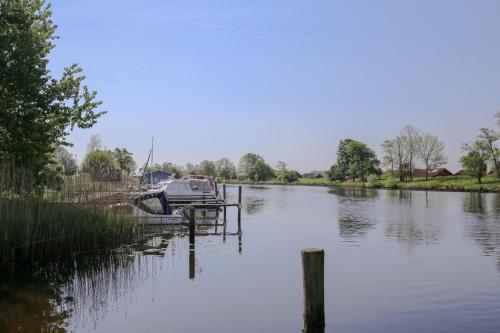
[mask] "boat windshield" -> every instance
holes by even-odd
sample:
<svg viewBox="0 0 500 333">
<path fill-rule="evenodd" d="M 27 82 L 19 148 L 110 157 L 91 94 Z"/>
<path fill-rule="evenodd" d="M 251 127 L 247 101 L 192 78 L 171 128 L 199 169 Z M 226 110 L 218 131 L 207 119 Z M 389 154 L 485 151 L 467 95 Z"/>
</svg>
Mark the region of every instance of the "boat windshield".
<svg viewBox="0 0 500 333">
<path fill-rule="evenodd" d="M 206 193 L 212 192 L 212 189 L 208 181 L 204 180 L 200 180 L 192 179 L 190 181 L 189 179 L 189 184 L 192 191 L 194 191 Z"/>
</svg>

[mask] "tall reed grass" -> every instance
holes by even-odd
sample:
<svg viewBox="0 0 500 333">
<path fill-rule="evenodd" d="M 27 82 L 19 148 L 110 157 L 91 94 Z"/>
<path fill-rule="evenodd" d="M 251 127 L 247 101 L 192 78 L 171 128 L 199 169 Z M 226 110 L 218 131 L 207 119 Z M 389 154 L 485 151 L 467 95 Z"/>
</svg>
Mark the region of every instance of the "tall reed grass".
<svg viewBox="0 0 500 333">
<path fill-rule="evenodd" d="M 29 261 L 50 257 L 60 257 L 90 250 L 112 248 L 135 239 L 139 228 L 132 215 L 110 209 L 113 204 L 127 201 L 129 196 L 127 184 L 121 183 L 97 183 L 84 176 L 66 178 L 64 182 L 55 186 L 37 185 L 33 176 L 30 172 L 16 167 L 12 160 L 4 157 L 0 161 L 0 264 Z"/>
</svg>

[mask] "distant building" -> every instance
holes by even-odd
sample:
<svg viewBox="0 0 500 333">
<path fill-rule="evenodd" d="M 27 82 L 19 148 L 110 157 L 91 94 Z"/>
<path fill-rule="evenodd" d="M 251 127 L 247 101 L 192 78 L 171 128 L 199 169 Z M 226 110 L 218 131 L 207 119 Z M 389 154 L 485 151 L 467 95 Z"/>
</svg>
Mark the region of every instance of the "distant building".
<svg viewBox="0 0 500 333">
<path fill-rule="evenodd" d="M 326 171 L 312 171 L 308 173 L 304 173 L 303 176 L 302 174 L 303 178 L 308 178 L 312 179 L 317 178 L 326 178 Z"/>
<path fill-rule="evenodd" d="M 465 171 L 462 169 L 458 171 L 453 175 L 457 176 L 461 176 L 465 175 Z"/>
<path fill-rule="evenodd" d="M 445 168 L 436 168 L 438 169 L 429 170 L 427 173 L 427 170 L 423 169 L 413 169 L 412 176 L 415 177 L 426 177 L 426 172 L 428 177 L 442 177 L 451 176 L 453 175 L 450 171 Z"/>
<path fill-rule="evenodd" d="M 165 181 L 174 176 L 174 173 L 172 173 L 164 171 L 152 171 L 154 172 L 145 173 L 141 178 L 141 183 L 146 184 L 151 184 L 151 178 L 154 185 L 162 181 Z"/>
</svg>

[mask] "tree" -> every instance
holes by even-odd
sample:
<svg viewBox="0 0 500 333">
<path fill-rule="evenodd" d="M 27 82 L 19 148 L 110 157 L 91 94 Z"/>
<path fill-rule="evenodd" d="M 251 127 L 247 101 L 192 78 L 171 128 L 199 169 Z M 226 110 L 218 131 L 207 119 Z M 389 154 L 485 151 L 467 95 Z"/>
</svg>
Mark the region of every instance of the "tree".
<svg viewBox="0 0 500 333">
<path fill-rule="evenodd" d="M 446 163 L 447 160 L 444 154 L 444 144 L 437 138 L 439 137 L 427 133 L 422 136 L 418 145 L 417 150 L 417 155 L 424 164 L 426 172 L 425 180 L 428 181 L 428 174 L 430 169 L 436 168 Z"/>
<path fill-rule="evenodd" d="M 419 132 L 415 127 L 408 125 L 403 129 L 401 133 L 402 141 L 403 142 L 406 155 L 406 159 L 405 163 L 409 168 L 408 173 L 410 181 L 413 179 L 414 158 L 418 151 L 420 142 L 421 141 Z"/>
<path fill-rule="evenodd" d="M 236 177 L 236 169 L 233 163 L 227 158 L 221 158 L 215 162 L 216 174 L 219 177 L 225 180 L 228 180 Z"/>
<path fill-rule="evenodd" d="M 495 169 L 496 178 L 500 178 L 500 167 L 499 162 L 500 152 L 498 148 L 495 143 L 498 139 L 498 134 L 493 131 L 493 130 L 485 128 L 480 129 L 481 134 L 478 137 L 482 144 L 488 151 L 491 160 Z"/>
<path fill-rule="evenodd" d="M 80 67 L 75 64 L 65 68 L 60 78 L 54 78 L 48 67 L 49 54 L 54 47 L 56 26 L 51 19 L 51 7 L 43 0 L 13 0 L 0 2 L 0 155 L 13 155 L 19 167 L 28 168 L 38 177 L 37 181 L 42 182 L 43 169 L 48 166 L 54 151 L 60 145 L 70 145 L 65 139 L 70 129 L 92 127 L 105 112 L 94 112 L 102 102 L 96 100 L 96 93 L 83 84 L 85 78 Z"/>
<path fill-rule="evenodd" d="M 390 168 L 391 172 L 394 172 L 395 157 L 394 156 L 394 141 L 392 140 L 386 140 L 381 144 L 383 154 L 384 154 L 382 161 L 383 165 Z"/>
<path fill-rule="evenodd" d="M 248 179 L 256 181 L 262 180 L 266 180 L 270 178 L 274 177 L 274 172 L 272 168 L 266 163 L 262 156 L 252 153 L 246 153 L 240 160 L 238 167 L 238 177 L 241 179 Z"/>
<path fill-rule="evenodd" d="M 116 160 L 112 152 L 108 150 L 94 150 L 86 155 L 82 164 L 82 171 L 88 173 L 96 180 L 107 181 L 111 181 L 120 179 L 121 173 L 120 165 Z"/>
<path fill-rule="evenodd" d="M 136 163 L 133 158 L 133 154 L 130 152 L 125 148 L 115 148 L 114 152 L 113 150 L 113 155 L 119 166 L 121 170 L 125 171 L 127 174 L 131 174 L 137 168 Z"/>
<path fill-rule="evenodd" d="M 97 134 L 92 134 L 87 145 L 87 154 L 90 153 L 95 150 L 103 150 L 102 141 L 99 135 Z"/>
<path fill-rule="evenodd" d="M 466 172 L 477 178 L 478 183 L 482 183 L 481 179 L 487 170 L 487 162 L 490 157 L 488 148 L 485 145 L 481 140 L 477 140 L 470 144 L 465 144 L 463 149 L 466 154 L 462 156 L 460 160 Z"/>
<path fill-rule="evenodd" d="M 77 161 L 76 161 L 75 157 L 66 150 L 63 146 L 58 146 L 54 152 L 54 155 L 59 165 L 60 164 L 63 168 L 63 173 L 66 175 L 72 175 L 76 173 L 78 169 Z"/>
<path fill-rule="evenodd" d="M 379 167 L 380 163 L 377 158 L 373 150 L 371 150 L 365 143 L 350 139 L 345 139 L 340 141 L 337 153 L 337 163 L 330 168 L 329 175 L 332 180 L 342 180 L 351 179 L 354 181 L 357 179 L 361 179 L 362 181 L 366 181 L 367 176 L 371 174 L 378 174 L 380 171 Z"/>
<path fill-rule="evenodd" d="M 200 169 L 202 174 L 208 176 L 215 176 L 216 172 L 216 170 L 214 162 L 207 160 L 205 160 L 200 163 L 199 168 Z"/>
</svg>

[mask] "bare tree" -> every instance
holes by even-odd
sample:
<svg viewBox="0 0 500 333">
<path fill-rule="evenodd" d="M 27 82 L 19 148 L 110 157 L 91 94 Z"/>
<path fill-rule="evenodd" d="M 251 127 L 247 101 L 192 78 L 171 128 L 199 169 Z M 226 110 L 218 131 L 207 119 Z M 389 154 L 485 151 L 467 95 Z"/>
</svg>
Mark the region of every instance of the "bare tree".
<svg viewBox="0 0 500 333">
<path fill-rule="evenodd" d="M 88 154 L 95 150 L 102 150 L 102 141 L 99 135 L 98 134 L 94 134 L 92 135 L 91 135 L 90 139 L 87 145 L 87 154 Z"/>
<path fill-rule="evenodd" d="M 436 168 L 446 163 L 447 159 L 444 153 L 444 146 L 443 142 L 439 140 L 437 136 L 428 133 L 421 136 L 421 137 L 417 146 L 417 155 L 424 164 L 426 171 L 425 180 L 428 181 L 428 174 L 430 169 Z"/>
<path fill-rule="evenodd" d="M 414 158 L 417 153 L 420 140 L 420 135 L 418 131 L 415 127 L 411 126 L 407 126 L 402 130 L 401 134 L 404 144 L 404 148 L 406 152 L 406 156 L 407 158 L 406 162 L 408 166 L 409 178 L 411 180 L 413 179 L 412 174 L 413 174 Z"/>
</svg>

